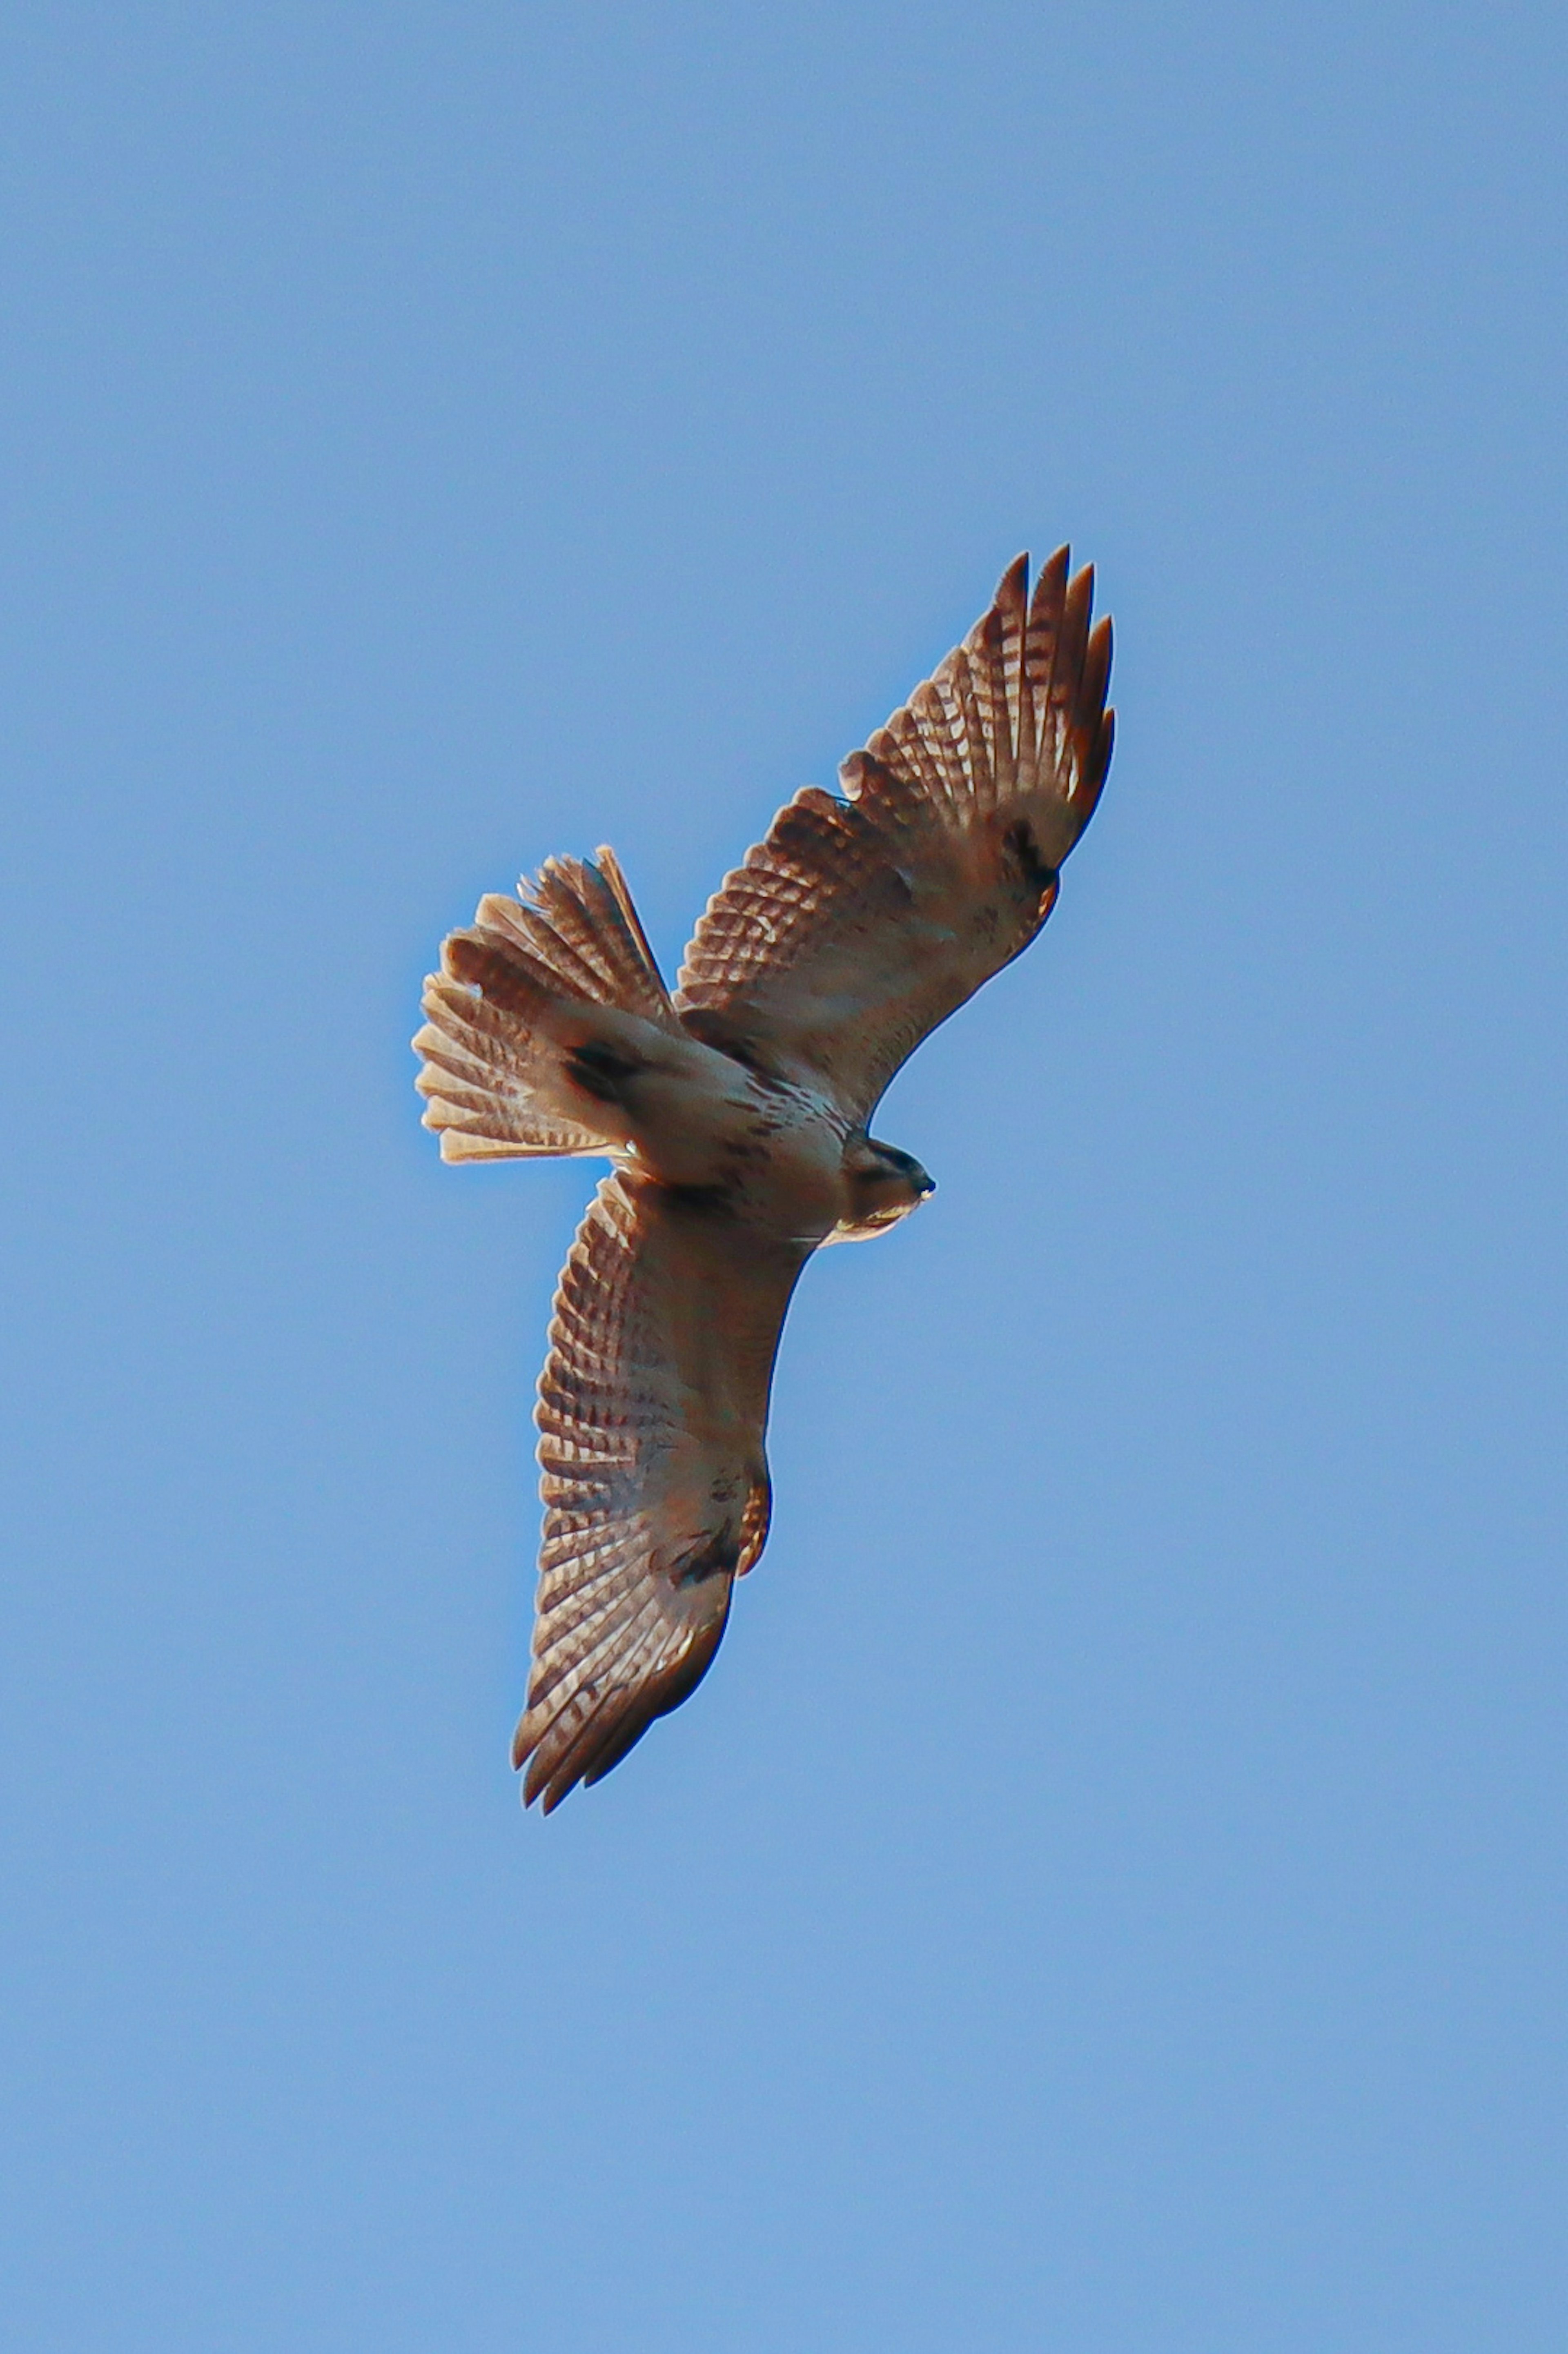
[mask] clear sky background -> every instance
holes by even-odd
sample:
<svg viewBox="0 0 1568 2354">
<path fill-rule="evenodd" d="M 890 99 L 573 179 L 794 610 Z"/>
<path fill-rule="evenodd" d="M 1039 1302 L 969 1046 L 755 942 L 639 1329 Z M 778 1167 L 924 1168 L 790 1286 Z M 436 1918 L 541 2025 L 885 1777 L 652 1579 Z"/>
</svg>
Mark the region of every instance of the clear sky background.
<svg viewBox="0 0 1568 2354">
<path fill-rule="evenodd" d="M 1555 2354 L 1568 2340 L 1564 2211 L 1564 642 L 1568 33 L 1547 6 L 1044 6 L 140 5 L 16 9 L 0 37 L 5 957 L 4 1909 L 6 2160 L 0 2333 L 17 2349 L 705 2354 Z M 670 967 L 705 897 L 796 786 L 833 771 L 972 620 L 1010 557 L 1071 537 L 1118 620 L 1118 756 L 1045 938 L 920 1054 L 877 1121 L 941 1186 L 904 1231 L 810 1269 L 787 1331 L 774 1409 L 775 1533 L 707 1684 L 610 1780 L 546 1822 L 520 1814 L 505 1753 L 524 1677 L 537 1522 L 529 1413 L 554 1279 L 594 1173 L 586 1164 L 449 1171 L 418 1125 L 407 1040 L 440 935 L 551 851 L 616 845 Z"/>
</svg>

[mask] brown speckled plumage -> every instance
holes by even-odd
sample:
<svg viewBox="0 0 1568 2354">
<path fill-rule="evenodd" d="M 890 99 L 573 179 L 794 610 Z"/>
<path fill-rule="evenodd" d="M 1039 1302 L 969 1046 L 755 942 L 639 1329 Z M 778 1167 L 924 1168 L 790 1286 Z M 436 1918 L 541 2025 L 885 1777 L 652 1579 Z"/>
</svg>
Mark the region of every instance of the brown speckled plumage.
<svg viewBox="0 0 1568 2354">
<path fill-rule="evenodd" d="M 976 629 L 841 772 L 844 798 L 805 788 L 708 903 L 671 999 L 614 858 L 552 859 L 515 900 L 489 895 L 427 984 L 419 1084 L 446 1159 L 604 1152 L 617 1163 L 588 1211 L 562 1274 L 537 1406 L 545 1522 L 531 1681 L 514 1750 L 526 1797 L 550 1810 L 577 1783 L 597 1781 L 702 1679 L 722 1638 L 735 1582 L 760 1554 L 769 1518 L 765 1437 L 773 1361 L 790 1295 L 804 1262 L 821 1243 L 882 1231 L 931 1190 L 918 1163 L 866 1136 L 867 1122 L 892 1076 L 918 1042 L 1033 939 L 1055 902 L 1060 867 L 1092 814 L 1111 756 L 1109 621 L 1090 630 L 1091 572 L 1070 578 L 1064 548 L 1028 593 L 1026 558 L 1012 565 Z"/>
</svg>

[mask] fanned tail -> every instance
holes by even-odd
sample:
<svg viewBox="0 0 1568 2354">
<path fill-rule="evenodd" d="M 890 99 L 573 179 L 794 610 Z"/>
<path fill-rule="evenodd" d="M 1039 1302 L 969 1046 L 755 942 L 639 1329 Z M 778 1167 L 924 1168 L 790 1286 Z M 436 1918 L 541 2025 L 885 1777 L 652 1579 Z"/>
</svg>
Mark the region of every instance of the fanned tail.
<svg viewBox="0 0 1568 2354">
<path fill-rule="evenodd" d="M 423 1065 L 415 1084 L 427 1100 L 423 1124 L 440 1133 L 442 1156 L 447 1161 L 602 1153 L 621 1135 L 620 1123 L 595 1113 L 617 1076 L 636 1065 L 641 1045 L 680 1027 L 614 854 L 601 847 L 594 862 L 553 857 L 516 898 L 490 894 L 481 900 L 472 927 L 451 934 L 442 946 L 442 970 L 426 980 L 422 1003 L 428 1021 L 411 1042 Z"/>
</svg>

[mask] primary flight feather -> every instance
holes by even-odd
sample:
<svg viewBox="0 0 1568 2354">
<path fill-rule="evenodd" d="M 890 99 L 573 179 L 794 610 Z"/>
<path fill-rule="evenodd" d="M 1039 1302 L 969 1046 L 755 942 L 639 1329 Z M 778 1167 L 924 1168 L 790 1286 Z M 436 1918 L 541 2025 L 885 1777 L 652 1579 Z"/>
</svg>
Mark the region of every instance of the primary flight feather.
<svg viewBox="0 0 1568 2354">
<path fill-rule="evenodd" d="M 841 769 L 843 798 L 804 788 L 707 905 L 671 997 L 613 854 L 550 860 L 517 896 L 486 896 L 471 926 L 450 935 L 425 990 L 418 1085 L 445 1160 L 596 1154 L 614 1162 L 583 1220 L 560 1278 L 536 1411 L 545 1516 L 531 1678 L 513 1753 L 526 1799 L 550 1811 L 577 1784 L 597 1782 L 702 1679 L 722 1638 L 735 1583 L 760 1555 L 770 1515 L 765 1438 L 773 1363 L 794 1283 L 819 1246 L 885 1231 L 933 1190 L 917 1161 L 868 1135 L 868 1122 L 893 1076 L 922 1039 L 1035 938 L 1055 902 L 1060 867 L 1092 814 L 1111 758 L 1110 621 L 1091 627 L 1092 569 L 1072 576 L 1063 548 L 1029 588 L 1026 557 L 1010 567 L 987 613 L 909 700 Z"/>
</svg>

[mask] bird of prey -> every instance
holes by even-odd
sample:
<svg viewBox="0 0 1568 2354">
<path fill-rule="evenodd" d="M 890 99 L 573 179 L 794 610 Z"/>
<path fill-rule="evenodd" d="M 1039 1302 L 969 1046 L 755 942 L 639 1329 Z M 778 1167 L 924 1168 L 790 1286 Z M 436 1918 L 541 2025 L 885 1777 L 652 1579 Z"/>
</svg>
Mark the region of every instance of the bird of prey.
<svg viewBox="0 0 1568 2354">
<path fill-rule="evenodd" d="M 451 933 L 424 991 L 418 1085 L 446 1161 L 599 1154 L 613 1163 L 582 1221 L 559 1282 L 536 1409 L 545 1517 L 530 1681 L 513 1759 L 547 1814 L 577 1784 L 595 1784 L 700 1682 L 721 1641 L 735 1585 L 763 1551 L 771 1500 L 764 1443 L 775 1354 L 794 1285 L 818 1246 L 886 1232 L 934 1190 L 918 1161 L 868 1133 L 878 1099 L 916 1045 L 1035 938 L 1057 899 L 1059 870 L 1095 809 L 1112 752 L 1109 620 L 1091 628 L 1092 569 L 1071 578 L 1064 547 L 1029 589 L 1027 557 L 1017 559 L 969 636 L 841 771 L 842 797 L 803 788 L 706 906 L 672 995 L 664 986 L 615 855 L 551 859 L 514 896 L 485 896 L 471 927 Z"/>
</svg>

